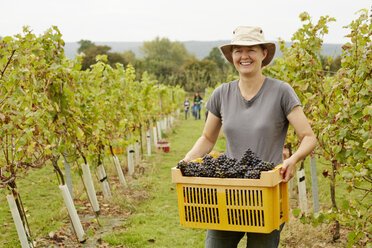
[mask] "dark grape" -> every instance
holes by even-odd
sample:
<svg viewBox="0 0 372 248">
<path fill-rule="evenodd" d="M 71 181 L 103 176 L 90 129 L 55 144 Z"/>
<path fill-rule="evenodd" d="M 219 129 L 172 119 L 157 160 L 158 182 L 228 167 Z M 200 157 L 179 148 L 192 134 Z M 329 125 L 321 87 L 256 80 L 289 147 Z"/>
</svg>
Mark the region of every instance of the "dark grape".
<svg viewBox="0 0 372 248">
<path fill-rule="evenodd" d="M 239 160 L 232 158 L 227 157 L 225 154 L 218 156 L 220 157 L 214 158 L 209 155 L 204 156 L 201 161 L 201 163 L 197 162 L 188 162 L 183 161 L 179 162 L 177 166 L 181 171 L 183 176 L 207 177 L 228 178 L 240 178 L 259 179 L 260 177 L 261 171 L 267 171 L 271 170 L 275 167 L 274 163 L 267 162 L 262 160 L 254 154 L 251 149 L 247 149 Z"/>
</svg>

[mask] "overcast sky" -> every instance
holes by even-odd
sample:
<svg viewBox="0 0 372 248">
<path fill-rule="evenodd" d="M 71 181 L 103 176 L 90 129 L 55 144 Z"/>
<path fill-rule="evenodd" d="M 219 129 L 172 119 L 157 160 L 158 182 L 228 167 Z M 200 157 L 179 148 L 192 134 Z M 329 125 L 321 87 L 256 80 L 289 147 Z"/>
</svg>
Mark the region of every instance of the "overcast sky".
<svg viewBox="0 0 372 248">
<path fill-rule="evenodd" d="M 36 34 L 40 34 L 53 25 L 57 25 L 63 35 L 63 39 L 68 42 L 84 39 L 94 41 L 150 41 L 157 37 L 166 37 L 173 41 L 184 41 L 197 40 L 201 41 L 222 40 L 230 40 L 234 28 L 241 25 L 254 26 L 259 26 L 263 28 L 266 40 L 278 40 L 279 37 L 289 42 L 292 35 L 301 25 L 299 14 L 304 11 L 308 12 L 314 22 L 318 21 L 319 17 L 327 15 L 336 18 L 336 22 L 329 24 L 329 34 L 324 37 L 325 43 L 344 43 L 349 40 L 343 37 L 348 31 L 342 28 L 356 18 L 355 12 L 363 8 L 371 10 L 372 0 L 236 0 L 184 0 L 180 1 L 176 0 L 1 0 L 0 9 L 0 36 L 14 35 L 21 32 L 23 26 L 28 25 Z"/>
</svg>

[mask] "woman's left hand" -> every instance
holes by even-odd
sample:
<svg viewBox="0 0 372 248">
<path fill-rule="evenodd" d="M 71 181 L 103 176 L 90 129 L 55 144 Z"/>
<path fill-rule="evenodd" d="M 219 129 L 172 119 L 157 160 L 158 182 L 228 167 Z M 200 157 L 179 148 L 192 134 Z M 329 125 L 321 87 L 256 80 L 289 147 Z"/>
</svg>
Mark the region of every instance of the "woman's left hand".
<svg viewBox="0 0 372 248">
<path fill-rule="evenodd" d="M 283 161 L 283 166 L 281 168 L 280 172 L 283 176 L 284 182 L 288 182 L 294 175 L 296 168 L 296 161 L 290 158 L 287 159 Z"/>
<path fill-rule="evenodd" d="M 287 116 L 287 118 L 290 123 L 294 128 L 296 133 L 301 141 L 300 145 L 296 152 L 292 156 L 285 160 L 284 159 L 283 165 L 281 170 L 281 174 L 283 175 L 284 182 L 288 182 L 294 175 L 296 170 L 296 163 L 303 159 L 315 149 L 316 143 L 316 138 L 306 117 L 303 112 L 302 107 L 296 105 L 292 110 Z"/>
</svg>

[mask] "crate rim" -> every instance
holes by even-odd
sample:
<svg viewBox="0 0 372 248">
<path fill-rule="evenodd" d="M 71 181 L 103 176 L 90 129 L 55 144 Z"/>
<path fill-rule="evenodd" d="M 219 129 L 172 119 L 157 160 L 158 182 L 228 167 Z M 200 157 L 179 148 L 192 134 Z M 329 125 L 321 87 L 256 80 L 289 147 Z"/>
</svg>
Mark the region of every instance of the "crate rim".
<svg viewBox="0 0 372 248">
<path fill-rule="evenodd" d="M 253 179 L 231 178 L 222 178 L 200 177 L 189 177 L 183 176 L 180 170 L 175 167 L 171 168 L 172 176 L 172 183 L 191 184 L 205 185 L 236 186 L 243 186 L 266 187 L 273 187 L 282 182 L 283 182 L 283 177 L 280 173 L 280 168 L 282 167 L 282 163 L 270 171 L 265 171 L 261 172 L 261 176 L 260 179 Z"/>
</svg>

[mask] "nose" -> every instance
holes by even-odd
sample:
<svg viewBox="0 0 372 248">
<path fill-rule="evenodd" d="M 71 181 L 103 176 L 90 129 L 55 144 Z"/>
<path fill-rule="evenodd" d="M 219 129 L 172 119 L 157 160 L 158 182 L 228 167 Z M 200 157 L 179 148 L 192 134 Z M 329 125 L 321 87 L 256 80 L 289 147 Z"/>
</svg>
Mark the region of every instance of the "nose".
<svg viewBox="0 0 372 248">
<path fill-rule="evenodd" d="M 249 58 L 249 52 L 248 51 L 244 49 L 242 52 L 242 58 Z"/>
</svg>

